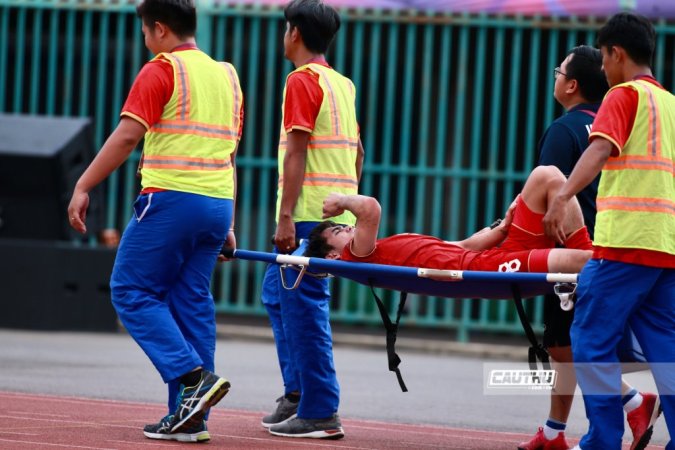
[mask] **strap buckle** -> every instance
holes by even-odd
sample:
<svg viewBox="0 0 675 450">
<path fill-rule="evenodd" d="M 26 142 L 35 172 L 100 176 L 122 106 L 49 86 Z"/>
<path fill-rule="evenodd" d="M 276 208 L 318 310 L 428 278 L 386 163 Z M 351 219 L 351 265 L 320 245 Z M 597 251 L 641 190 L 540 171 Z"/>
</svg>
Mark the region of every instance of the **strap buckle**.
<svg viewBox="0 0 675 450">
<path fill-rule="evenodd" d="M 302 265 L 296 266 L 287 264 L 283 264 L 279 266 L 281 282 L 284 289 L 289 290 L 293 290 L 297 288 L 305 274 L 308 266 Z M 299 268 L 299 273 L 293 285 L 290 288 L 288 285 L 285 274 L 285 269 L 290 267 L 293 268 Z"/>
<path fill-rule="evenodd" d="M 315 278 L 332 278 L 333 275 L 326 273 L 313 273 L 307 271 L 308 266 L 304 265 L 286 264 L 281 264 L 279 267 L 280 275 L 283 288 L 287 290 L 292 290 L 296 289 L 299 285 L 302 279 L 306 275 Z M 292 269 L 298 271 L 299 273 L 293 285 L 289 287 L 287 281 L 286 283 L 285 269 Z"/>
<path fill-rule="evenodd" d="M 577 283 L 569 283 L 559 282 L 554 285 L 554 293 L 559 297 L 560 301 L 560 308 L 565 311 L 571 311 L 574 307 L 574 301 Z"/>
</svg>

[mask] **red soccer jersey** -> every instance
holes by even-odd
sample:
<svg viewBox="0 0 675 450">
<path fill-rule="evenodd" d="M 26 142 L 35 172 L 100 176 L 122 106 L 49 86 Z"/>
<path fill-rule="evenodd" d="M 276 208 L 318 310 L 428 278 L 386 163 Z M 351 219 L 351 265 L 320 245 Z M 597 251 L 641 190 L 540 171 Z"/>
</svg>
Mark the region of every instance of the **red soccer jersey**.
<svg viewBox="0 0 675 450">
<path fill-rule="evenodd" d="M 351 251 L 350 245 L 345 246 L 340 259 L 347 261 L 365 262 L 390 265 L 457 270 L 466 269 L 471 261 L 479 252 L 466 250 L 452 243 L 430 236 L 407 233 L 396 235 L 378 240 L 375 249 L 369 255 L 362 257 L 354 255 Z"/>
<path fill-rule="evenodd" d="M 555 243 L 544 236 L 542 221 L 543 215 L 530 210 L 523 200 L 519 197 L 514 216 L 513 222 L 506 239 L 498 246 L 481 251 L 467 250 L 453 243 L 430 236 L 415 234 L 400 234 L 378 240 L 372 254 L 362 257 L 356 256 L 351 251 L 351 244 L 346 246 L 341 255 L 341 260 L 402 266 L 449 270 L 470 270 L 512 272 L 548 272 L 548 256 Z"/>
<path fill-rule="evenodd" d="M 414 234 L 400 234 L 378 240 L 375 249 L 371 254 L 364 257 L 360 257 L 353 254 L 349 244 L 344 248 L 340 258 L 345 261 L 364 262 L 400 266 L 448 270 L 467 270 L 513 272 L 548 272 L 547 260 L 550 249 L 504 249 L 497 247 L 483 251 L 476 251 L 468 250 L 446 241 L 430 236 Z"/>
</svg>

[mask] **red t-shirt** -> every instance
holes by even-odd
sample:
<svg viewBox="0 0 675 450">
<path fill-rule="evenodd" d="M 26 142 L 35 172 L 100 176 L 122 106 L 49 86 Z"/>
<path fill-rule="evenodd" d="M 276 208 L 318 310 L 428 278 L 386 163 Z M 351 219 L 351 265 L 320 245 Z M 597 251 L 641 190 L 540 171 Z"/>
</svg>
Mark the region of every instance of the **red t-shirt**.
<svg viewBox="0 0 675 450">
<path fill-rule="evenodd" d="M 400 234 L 378 240 L 372 253 L 360 258 L 351 251 L 351 243 L 342 250 L 341 258 L 347 261 L 366 262 L 391 265 L 450 270 L 468 270 L 514 272 L 548 272 L 548 256 L 555 243 L 543 234 L 542 215 L 531 211 L 525 202 L 519 197 L 514 216 L 513 223 L 505 240 L 498 246 L 480 251 L 465 249 L 456 244 L 430 236 L 417 234 Z"/>
<path fill-rule="evenodd" d="M 627 87 L 621 87 L 611 91 L 604 99 L 595 119 L 589 139 L 590 142 L 596 138 L 603 138 L 609 140 L 613 145 L 612 157 L 619 156 L 632 131 L 637 111 L 638 101 L 638 94 L 634 89 Z M 675 256 L 667 253 L 642 249 L 632 249 L 599 247 L 595 246 L 594 258 L 611 260 L 654 267 L 675 268 Z M 640 76 L 634 78 L 647 81 L 662 89 L 664 88 L 651 76 Z"/>
<path fill-rule="evenodd" d="M 319 114 L 324 94 L 319 82 L 319 75 L 310 70 L 303 70 L 303 71 L 291 73 L 287 79 L 286 84 L 286 95 L 283 107 L 284 117 L 284 121 L 283 125 L 286 133 L 296 130 L 306 131 L 310 133 L 314 130 L 316 119 Z M 315 58 L 309 62 L 330 68 L 324 58 Z"/>
<path fill-rule="evenodd" d="M 401 266 L 456 270 L 462 270 L 467 269 L 470 263 L 480 252 L 467 250 L 449 242 L 430 236 L 408 233 L 384 238 L 377 241 L 375 249 L 369 255 L 361 257 L 353 254 L 350 245 L 345 246 L 340 258 L 345 261 L 363 262 Z"/>
</svg>

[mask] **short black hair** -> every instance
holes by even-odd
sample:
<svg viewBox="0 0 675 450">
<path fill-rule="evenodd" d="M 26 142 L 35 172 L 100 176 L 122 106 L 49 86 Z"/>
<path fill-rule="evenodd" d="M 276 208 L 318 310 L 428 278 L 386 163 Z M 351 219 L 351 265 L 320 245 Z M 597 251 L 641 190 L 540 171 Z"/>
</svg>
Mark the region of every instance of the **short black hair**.
<svg viewBox="0 0 675 450">
<path fill-rule="evenodd" d="M 327 51 L 335 35 L 340 27 L 341 22 L 340 17 L 336 10 L 330 6 L 325 4 L 320 0 L 293 0 L 284 8 L 284 16 L 291 28 L 297 28 L 307 49 L 314 53 L 323 54 Z"/>
<path fill-rule="evenodd" d="M 334 248 L 327 243 L 327 241 L 323 235 L 323 232 L 327 229 L 338 225 L 337 223 L 328 220 L 320 223 L 313 228 L 310 233 L 308 239 L 308 245 L 303 255 L 307 257 L 317 257 L 324 258 Z"/>
<path fill-rule="evenodd" d="M 144 0 L 136 9 L 137 15 L 142 19 L 146 26 L 151 27 L 156 21 L 165 24 L 174 33 L 180 38 L 192 37 L 195 35 L 197 23 L 195 5 L 193 0 Z"/>
<path fill-rule="evenodd" d="M 650 66 L 653 57 L 655 46 L 655 31 L 653 26 L 649 20 L 643 16 L 637 14 L 626 12 L 614 14 L 600 30 L 598 34 L 597 43 L 599 47 L 606 47 L 611 53 L 611 46 L 617 46 L 622 47 L 633 61 L 638 64 Z"/>
<path fill-rule="evenodd" d="M 574 47 L 568 54 L 572 55 L 565 69 L 567 78 L 577 80 L 581 94 L 586 100 L 593 103 L 600 102 L 604 97 L 609 88 L 607 80 L 602 68 L 602 54 L 598 49 L 585 45 Z"/>
</svg>

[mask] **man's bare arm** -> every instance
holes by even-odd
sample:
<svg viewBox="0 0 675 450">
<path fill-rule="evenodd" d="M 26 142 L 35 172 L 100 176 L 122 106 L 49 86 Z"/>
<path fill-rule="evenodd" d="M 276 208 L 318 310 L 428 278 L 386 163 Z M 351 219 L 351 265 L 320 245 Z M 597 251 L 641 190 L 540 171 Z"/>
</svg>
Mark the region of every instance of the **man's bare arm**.
<svg viewBox="0 0 675 450">
<path fill-rule="evenodd" d="M 278 221 L 275 233 L 275 243 L 278 249 L 282 252 L 290 252 L 296 245 L 295 225 L 293 221 L 293 213 L 302 189 L 303 181 L 304 183 L 307 150 L 310 134 L 304 131 L 295 130 L 288 133 L 287 138 L 287 147 L 283 163 L 283 184 Z"/>
<path fill-rule="evenodd" d="M 492 248 L 502 243 L 507 236 L 513 219 L 518 198 L 517 196 L 516 198 L 509 207 L 503 220 L 494 228 L 487 227 L 484 229 L 477 232 L 463 241 L 455 242 L 453 243 L 467 250 L 481 251 Z"/>
<path fill-rule="evenodd" d="M 374 250 L 376 242 L 381 214 L 381 208 L 379 203 L 375 198 L 361 195 L 346 195 L 333 193 L 324 200 L 323 213 L 324 218 L 333 217 L 342 214 L 345 210 L 350 211 L 356 216 L 357 220 L 354 237 L 351 245 L 351 249 L 354 254 L 358 256 L 364 256 L 369 254 Z"/>
<path fill-rule="evenodd" d="M 494 229 L 486 228 L 461 241 L 453 242 L 455 244 L 467 250 L 480 251 L 496 247 L 498 245 L 503 242 L 507 235 L 507 231 L 501 224 Z"/>
<path fill-rule="evenodd" d="M 356 168 L 356 174 L 358 182 L 360 182 L 361 178 L 364 158 L 364 151 L 361 140 L 359 138 L 357 147 Z"/>
<path fill-rule="evenodd" d="M 85 220 L 89 202 L 89 192 L 105 179 L 125 161 L 143 137 L 146 131 L 145 127 L 139 122 L 124 115 L 116 128 L 108 138 L 92 162 L 77 182 L 68 208 L 69 221 L 72 227 L 80 233 L 86 232 Z"/>
</svg>

